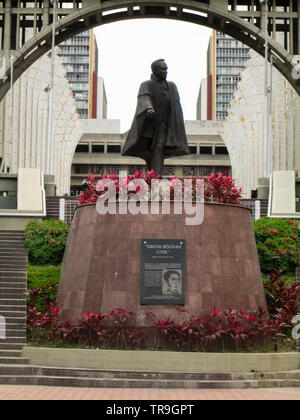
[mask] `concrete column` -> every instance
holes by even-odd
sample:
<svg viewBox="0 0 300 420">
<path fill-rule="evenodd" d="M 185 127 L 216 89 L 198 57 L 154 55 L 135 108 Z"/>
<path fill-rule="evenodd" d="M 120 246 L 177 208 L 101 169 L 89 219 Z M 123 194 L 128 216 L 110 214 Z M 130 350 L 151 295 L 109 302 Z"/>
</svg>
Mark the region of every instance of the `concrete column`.
<svg viewBox="0 0 300 420">
<path fill-rule="evenodd" d="M 10 51 L 11 41 L 11 0 L 6 0 L 5 5 L 5 9 L 4 20 L 5 18 L 4 27 L 4 50 L 6 54 Z"/>
<path fill-rule="evenodd" d="M 59 202 L 59 218 L 60 220 L 65 221 L 65 199 L 63 198 L 61 198 Z"/>
<path fill-rule="evenodd" d="M 261 204 L 259 200 L 256 200 L 255 203 L 255 220 L 256 220 L 260 219 L 261 215 Z"/>
<path fill-rule="evenodd" d="M 50 1 L 48 0 L 44 0 L 43 15 L 43 27 L 45 27 L 49 25 L 49 21 Z"/>
</svg>

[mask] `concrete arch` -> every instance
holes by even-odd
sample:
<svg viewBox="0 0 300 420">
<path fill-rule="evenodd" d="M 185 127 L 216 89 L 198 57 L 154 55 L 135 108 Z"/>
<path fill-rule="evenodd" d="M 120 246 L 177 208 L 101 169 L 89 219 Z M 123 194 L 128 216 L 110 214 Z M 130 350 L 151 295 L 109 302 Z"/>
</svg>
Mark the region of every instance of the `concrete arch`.
<svg viewBox="0 0 300 420">
<path fill-rule="evenodd" d="M 265 55 L 265 46 L 264 31 L 227 9 L 227 2 L 221 2 L 217 0 L 210 0 L 209 4 L 205 2 L 182 0 L 154 0 L 150 2 L 146 0 L 133 1 L 125 0 L 111 0 L 99 3 L 91 0 L 88 7 L 85 2 L 82 8 L 77 9 L 73 12 L 58 20 L 56 24 L 56 45 L 83 31 L 105 24 L 123 20 L 145 18 L 163 18 L 184 21 L 209 27 L 225 33 L 242 42 L 261 55 Z M 52 25 L 47 25 L 18 50 L 14 51 L 14 83 L 24 71 L 40 57 L 51 50 Z M 292 61 L 294 57 L 272 38 L 268 37 L 269 54 L 273 55 L 273 65 L 283 74 L 300 96 L 300 80 L 292 77 L 293 66 Z M 0 100 L 6 95 L 10 85 L 10 64 L 6 69 L 7 78 L 0 87 Z"/>
</svg>

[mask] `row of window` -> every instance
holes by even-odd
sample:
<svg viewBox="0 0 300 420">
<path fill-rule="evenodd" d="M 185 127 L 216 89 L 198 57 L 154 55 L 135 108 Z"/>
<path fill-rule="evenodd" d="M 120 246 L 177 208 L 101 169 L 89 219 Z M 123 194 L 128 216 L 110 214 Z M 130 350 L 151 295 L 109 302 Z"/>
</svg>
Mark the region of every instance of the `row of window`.
<svg viewBox="0 0 300 420">
<path fill-rule="evenodd" d="M 239 75 L 243 70 L 243 68 L 241 67 L 217 67 L 216 72 L 218 74 Z"/>
<path fill-rule="evenodd" d="M 134 175 L 136 171 L 141 172 L 145 171 L 146 167 L 141 165 L 130 165 L 127 167 L 121 167 L 121 165 L 82 165 L 77 164 L 73 166 L 74 170 L 73 174 L 80 175 L 87 175 L 91 173 L 94 175 L 108 174 L 112 174 L 116 173 L 118 175 L 121 170 L 126 171 L 130 175 Z M 211 173 L 223 172 L 223 174 L 226 170 L 228 174 L 230 171 L 230 167 L 225 167 L 201 166 L 197 167 L 193 166 L 185 166 L 181 167 L 169 166 L 164 166 L 163 171 L 163 176 L 173 176 L 177 175 L 181 176 L 201 176 L 205 177 L 210 176 Z"/>
<path fill-rule="evenodd" d="M 216 119 L 219 121 L 225 120 L 227 118 L 228 114 L 229 113 L 225 111 L 223 112 L 218 111 L 217 113 L 216 111 Z"/>
<path fill-rule="evenodd" d="M 90 153 L 90 149 L 92 153 L 114 153 L 121 154 L 121 145 L 107 145 L 105 150 L 105 144 L 91 144 L 91 150 L 89 144 L 78 144 L 75 153 Z M 191 154 L 222 155 L 228 155 L 228 151 L 226 146 L 190 146 L 189 148 Z"/>
<path fill-rule="evenodd" d="M 241 77 L 239 76 L 217 76 L 216 80 L 217 84 L 236 84 L 241 81 Z"/>
<path fill-rule="evenodd" d="M 89 115 L 89 113 L 88 109 L 77 109 L 77 111 L 82 119 L 87 119 Z"/>
<path fill-rule="evenodd" d="M 90 42 L 89 36 L 76 36 L 71 38 L 66 41 L 65 41 L 59 46 L 74 45 L 89 45 L 89 40 Z"/>
<path fill-rule="evenodd" d="M 244 66 L 245 61 L 247 61 L 247 58 L 235 57 L 217 57 L 217 61 L 216 59 L 217 65 L 228 65 L 240 66 Z"/>
<path fill-rule="evenodd" d="M 64 67 L 67 72 L 84 72 L 88 73 L 89 71 L 89 65 L 87 64 L 81 64 L 76 63 L 72 64 L 64 64 Z"/>
<path fill-rule="evenodd" d="M 249 54 L 248 49 L 244 48 L 217 48 L 217 53 L 216 51 L 217 56 L 236 56 L 241 57 L 239 56 L 245 57 L 249 57 Z"/>
<path fill-rule="evenodd" d="M 218 93 L 217 96 L 217 103 L 220 102 L 229 102 L 233 99 L 233 95 L 232 94 L 222 93 Z"/>
<path fill-rule="evenodd" d="M 230 104 L 228 103 L 217 103 L 216 108 L 217 111 L 226 111 L 230 108 Z"/>
<path fill-rule="evenodd" d="M 89 55 L 89 46 L 80 46 L 76 47 L 70 46 L 61 46 L 60 48 L 59 55 L 70 54 L 76 54 L 74 55 L 80 54 Z"/>
<path fill-rule="evenodd" d="M 70 89 L 74 91 L 76 90 L 83 91 L 88 91 L 89 89 L 89 83 L 74 83 L 70 82 L 69 85 Z"/>
<path fill-rule="evenodd" d="M 236 85 L 217 85 L 217 93 L 233 93 L 236 89 Z"/>
<path fill-rule="evenodd" d="M 64 56 L 64 63 L 89 63 L 89 57 L 85 56 L 75 56 L 71 55 L 73 56 Z"/>
</svg>

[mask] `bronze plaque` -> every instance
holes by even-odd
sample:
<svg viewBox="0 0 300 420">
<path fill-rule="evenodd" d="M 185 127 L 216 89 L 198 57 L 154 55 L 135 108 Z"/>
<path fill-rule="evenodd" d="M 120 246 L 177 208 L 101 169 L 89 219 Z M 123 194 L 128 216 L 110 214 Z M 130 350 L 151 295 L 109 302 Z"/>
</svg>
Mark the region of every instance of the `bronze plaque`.
<svg viewBox="0 0 300 420">
<path fill-rule="evenodd" d="M 168 304 L 181 305 L 185 304 L 185 270 L 186 248 L 186 241 L 178 239 L 141 239 L 141 263 L 142 267 L 141 278 L 141 305 L 164 305 Z"/>
</svg>

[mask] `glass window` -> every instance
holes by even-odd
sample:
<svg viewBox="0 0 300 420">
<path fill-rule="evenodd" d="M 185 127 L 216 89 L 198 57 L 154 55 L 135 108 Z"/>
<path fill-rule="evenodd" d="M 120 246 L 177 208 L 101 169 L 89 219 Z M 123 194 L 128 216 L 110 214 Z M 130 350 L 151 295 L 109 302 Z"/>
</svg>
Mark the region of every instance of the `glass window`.
<svg viewBox="0 0 300 420">
<path fill-rule="evenodd" d="M 76 148 L 75 153 L 89 153 L 89 144 L 78 144 Z"/>
</svg>

